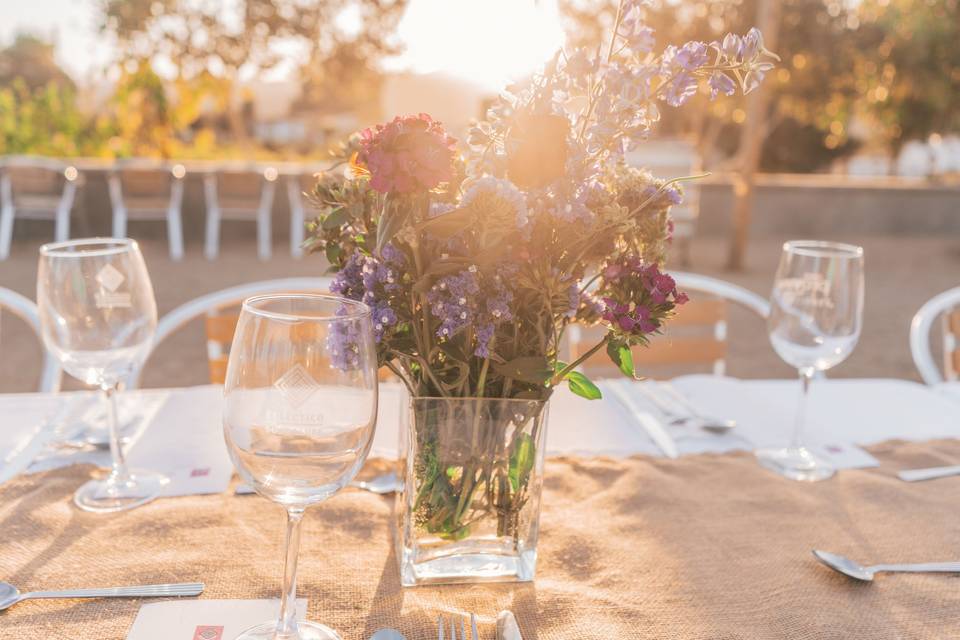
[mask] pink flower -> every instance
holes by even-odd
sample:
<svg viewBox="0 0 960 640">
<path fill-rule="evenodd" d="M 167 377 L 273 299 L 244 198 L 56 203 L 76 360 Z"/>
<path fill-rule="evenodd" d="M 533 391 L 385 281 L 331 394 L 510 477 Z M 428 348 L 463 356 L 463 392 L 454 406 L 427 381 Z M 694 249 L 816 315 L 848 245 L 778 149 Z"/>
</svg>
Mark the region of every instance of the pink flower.
<svg viewBox="0 0 960 640">
<path fill-rule="evenodd" d="M 372 188 L 383 193 L 407 193 L 432 189 L 442 182 L 452 180 L 454 173 L 455 139 L 446 134 L 439 122 L 433 121 L 429 115 L 422 113 L 416 116 L 397 117 L 389 123 L 376 126 L 375 130 L 368 128 L 361 133 L 360 150 L 355 161 L 370 172 Z"/>
</svg>

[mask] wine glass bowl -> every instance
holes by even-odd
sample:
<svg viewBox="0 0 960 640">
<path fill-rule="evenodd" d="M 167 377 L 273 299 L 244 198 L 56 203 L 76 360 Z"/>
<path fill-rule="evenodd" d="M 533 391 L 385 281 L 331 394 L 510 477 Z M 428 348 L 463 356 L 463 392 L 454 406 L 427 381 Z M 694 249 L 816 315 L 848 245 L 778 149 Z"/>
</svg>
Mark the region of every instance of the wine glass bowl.
<svg viewBox="0 0 960 640">
<path fill-rule="evenodd" d="M 819 241 L 791 241 L 785 243 L 772 290 L 768 332 L 772 346 L 781 359 L 798 369 L 802 384 L 802 394 L 791 444 L 788 448 L 759 450 L 755 453 L 762 464 L 789 478 L 810 481 L 821 480 L 833 476 L 834 470 L 804 447 L 801 440 L 805 406 L 810 385 L 815 374 L 830 369 L 845 360 L 855 348 L 861 334 L 864 298 L 863 248 L 854 245 Z"/>
<path fill-rule="evenodd" d="M 44 344 L 69 374 L 85 383 L 98 386 L 105 396 L 112 463 L 111 473 L 104 479 L 91 481 L 83 485 L 74 496 L 74 503 L 83 510 L 98 512 L 119 511 L 139 506 L 157 497 L 168 480 L 161 474 L 152 471 L 127 469 L 119 435 L 116 411 L 116 392 L 121 381 L 141 366 L 149 352 L 157 323 L 157 313 L 153 290 L 144 260 L 136 242 L 128 239 L 90 238 L 47 244 L 41 247 L 38 267 L 37 298 Z"/>
<path fill-rule="evenodd" d="M 300 524 L 305 508 L 325 500 L 348 484 L 364 464 L 372 442 L 377 412 L 377 359 L 369 308 L 358 302 L 324 294 L 278 294 L 252 297 L 244 302 L 230 352 L 224 388 L 224 433 L 228 450 L 240 476 L 260 495 L 283 506 L 288 512 L 286 565 L 280 619 L 251 628 L 239 637 L 243 640 L 282 638 L 286 640 L 339 639 L 336 633 L 323 625 L 295 620 L 296 564 Z"/>
</svg>

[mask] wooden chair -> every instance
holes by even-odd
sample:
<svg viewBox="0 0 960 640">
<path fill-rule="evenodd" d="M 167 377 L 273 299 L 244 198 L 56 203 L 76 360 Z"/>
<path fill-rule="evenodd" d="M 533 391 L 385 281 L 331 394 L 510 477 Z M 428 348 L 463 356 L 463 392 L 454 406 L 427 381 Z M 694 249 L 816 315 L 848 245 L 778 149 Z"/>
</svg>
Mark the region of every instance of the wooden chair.
<svg viewBox="0 0 960 640">
<path fill-rule="evenodd" d="M 637 347 L 633 349 L 633 360 L 638 371 L 655 374 L 659 368 L 699 366 L 708 367 L 715 375 L 723 375 L 726 371 L 728 314 L 729 302 L 737 303 L 763 318 L 769 316 L 769 303 L 756 294 L 731 283 L 701 275 L 685 273 L 672 274 L 681 290 L 699 293 L 689 303 L 678 308 L 676 317 L 670 322 L 663 335 L 656 336 L 647 348 Z M 600 340 L 606 330 L 600 327 L 581 327 L 574 325 L 568 331 L 569 359 L 575 359 Z M 620 375 L 605 353 L 601 351 L 588 358 L 580 367 L 589 377 L 606 377 Z"/>
<path fill-rule="evenodd" d="M 164 340 L 190 322 L 198 318 L 204 318 L 206 332 L 207 356 L 211 384 L 223 384 L 229 352 L 238 317 L 237 307 L 247 298 L 259 294 L 286 292 L 327 292 L 332 280 L 324 277 L 314 278 L 294 278 L 262 281 L 240 285 L 204 295 L 177 307 L 160 319 L 150 353 L 155 353 Z M 131 389 L 139 386 L 142 368 L 127 381 Z"/>
<path fill-rule="evenodd" d="M 924 382 L 931 385 L 943 382 L 960 380 L 960 287 L 956 287 L 933 297 L 919 309 L 912 319 L 910 333 L 910 347 L 914 362 Z M 931 352 L 930 341 L 930 333 L 934 322 L 939 318 L 941 324 L 942 336 L 942 349 L 943 375 L 940 371 Z"/>
<path fill-rule="evenodd" d="M 0 287 L 0 316 L 5 308 L 23 320 L 31 329 L 43 345 L 41 325 L 38 310 L 36 304 L 24 296 L 12 290 Z M 59 391 L 62 380 L 62 372 L 59 364 L 55 357 L 43 346 L 44 358 L 38 391 L 53 393 Z"/>
<path fill-rule="evenodd" d="M 702 161 L 694 146 L 684 140 L 660 139 L 646 140 L 635 150 L 630 152 L 625 156 L 630 165 L 647 169 L 657 178 L 670 179 L 692 175 L 700 172 Z M 684 198 L 682 204 L 671 207 L 671 214 L 674 224 L 674 241 L 681 263 L 685 268 L 690 263 L 690 243 L 695 232 L 696 224 L 699 215 L 700 187 L 696 181 L 683 182 Z"/>
<path fill-rule="evenodd" d="M 271 214 L 278 171 L 273 166 L 260 169 L 224 168 L 204 176 L 204 191 L 207 210 L 205 248 L 205 256 L 210 260 L 216 259 L 219 251 L 219 237 L 221 220 L 257 222 L 258 254 L 261 260 L 268 260 L 271 255 Z"/>
<path fill-rule="evenodd" d="M 108 175 L 109 194 L 113 210 L 113 238 L 126 238 L 128 220 L 139 221 L 166 220 L 171 260 L 178 261 L 183 258 L 184 246 L 182 223 L 182 206 L 186 171 L 184 165 L 178 164 L 168 168 L 128 162 L 120 165 Z"/>
<path fill-rule="evenodd" d="M 10 251 L 15 218 L 55 221 L 55 240 L 59 242 L 70 238 L 70 216 L 78 187 L 82 184 L 81 175 L 76 167 L 44 159 L 8 158 L 0 169 L 0 260 L 7 259 Z"/>
</svg>

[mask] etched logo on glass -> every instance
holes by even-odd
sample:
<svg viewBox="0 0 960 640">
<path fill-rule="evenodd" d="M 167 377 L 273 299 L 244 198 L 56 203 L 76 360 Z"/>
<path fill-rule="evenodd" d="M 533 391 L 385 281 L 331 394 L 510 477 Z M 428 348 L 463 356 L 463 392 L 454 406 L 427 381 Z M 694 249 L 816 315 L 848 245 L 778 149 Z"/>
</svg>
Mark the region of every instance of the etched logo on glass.
<svg viewBox="0 0 960 640">
<path fill-rule="evenodd" d="M 309 373 L 301 364 L 297 363 L 274 383 L 274 387 L 278 389 L 287 403 L 295 409 L 303 405 L 317 389 L 318 385 Z"/>
<path fill-rule="evenodd" d="M 101 285 L 101 291 L 97 292 L 95 296 L 97 308 L 131 307 L 131 297 L 129 293 L 117 291 L 126 279 L 120 271 L 110 264 L 105 264 L 97 274 L 95 279 Z"/>
<path fill-rule="evenodd" d="M 316 427 L 322 426 L 324 420 L 322 414 L 301 409 L 310 399 L 318 389 L 319 385 L 303 365 L 297 363 L 273 383 L 273 387 L 278 390 L 286 407 L 282 408 L 272 407 L 266 411 L 265 420 L 269 431 L 279 434 L 299 433 L 308 434 Z"/>
</svg>

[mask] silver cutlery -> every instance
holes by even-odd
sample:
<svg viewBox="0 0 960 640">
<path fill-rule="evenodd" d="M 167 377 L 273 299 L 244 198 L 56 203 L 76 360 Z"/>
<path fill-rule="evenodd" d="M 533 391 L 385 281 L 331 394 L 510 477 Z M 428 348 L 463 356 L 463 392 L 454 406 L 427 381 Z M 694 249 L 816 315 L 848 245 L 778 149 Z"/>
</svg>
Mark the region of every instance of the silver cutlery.
<svg viewBox="0 0 960 640">
<path fill-rule="evenodd" d="M 668 458 L 677 458 L 679 454 L 676 444 L 673 439 L 667 432 L 662 424 L 652 415 L 637 404 L 628 392 L 625 385 L 632 384 L 625 381 L 613 380 L 606 380 L 603 385 L 629 413 L 634 421 L 640 426 Z"/>
<path fill-rule="evenodd" d="M 898 472 L 898 477 L 902 480 L 908 482 L 924 481 L 957 475 L 960 475 L 960 465 L 954 465 L 952 466 L 947 466 L 905 470 Z"/>
<path fill-rule="evenodd" d="M 508 610 L 503 610 L 497 616 L 497 623 L 496 640 L 522 640 L 522 638 L 517 621 L 513 613 Z"/>
<path fill-rule="evenodd" d="M 368 481 L 356 480 L 351 482 L 349 486 L 380 495 L 384 495 L 397 492 L 402 486 L 397 474 L 393 471 L 376 477 Z M 235 490 L 235 495 L 247 495 L 255 493 L 255 490 L 249 485 L 245 483 L 240 483 Z"/>
<path fill-rule="evenodd" d="M 465 633 L 464 616 L 451 616 L 449 622 L 449 635 L 445 635 L 445 623 L 443 615 L 439 615 L 437 624 L 438 628 L 438 640 L 479 640 L 479 637 L 475 615 L 471 613 L 470 618 L 471 634 L 469 639 Z M 456 622 L 459 622 L 459 637 L 457 634 L 457 627 Z"/>
<path fill-rule="evenodd" d="M 164 584 L 92 589 L 83 589 L 48 591 L 41 591 L 22 593 L 14 586 L 5 582 L 0 582 L 0 611 L 4 610 L 17 603 L 26 599 L 73 598 L 152 597 L 185 596 L 196 596 L 201 594 L 204 589 L 203 583 L 186 583 Z"/>
<path fill-rule="evenodd" d="M 729 419 L 723 419 L 707 415 L 698 410 L 696 406 L 685 396 L 674 388 L 671 383 L 662 383 L 657 386 L 668 395 L 684 409 L 690 415 L 686 417 L 685 422 L 715 433 L 723 433 L 735 428 L 737 424 L 735 420 Z"/>
<path fill-rule="evenodd" d="M 398 492 L 402 486 L 397 474 L 394 472 L 390 472 L 378 476 L 368 481 L 356 480 L 350 483 L 350 486 L 371 492 L 380 495 Z"/>
<path fill-rule="evenodd" d="M 869 566 L 863 566 L 852 560 L 843 556 L 815 549 L 812 554 L 821 562 L 827 566 L 854 579 L 865 581 L 872 581 L 876 572 L 927 572 L 950 573 L 960 573 L 960 562 L 925 563 L 915 564 L 880 564 Z"/>
<path fill-rule="evenodd" d="M 395 629 L 386 628 L 378 630 L 371 636 L 369 640 L 406 640 L 404 635 Z"/>
</svg>

